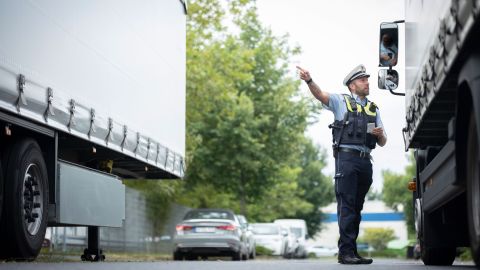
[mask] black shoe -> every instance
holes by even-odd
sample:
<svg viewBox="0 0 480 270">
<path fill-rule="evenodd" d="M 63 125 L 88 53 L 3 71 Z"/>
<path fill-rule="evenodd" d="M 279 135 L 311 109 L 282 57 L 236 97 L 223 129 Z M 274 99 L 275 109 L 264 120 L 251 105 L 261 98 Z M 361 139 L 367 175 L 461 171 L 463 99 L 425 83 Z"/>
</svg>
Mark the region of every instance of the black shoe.
<svg viewBox="0 0 480 270">
<path fill-rule="evenodd" d="M 360 264 L 361 262 L 362 261 L 358 258 L 352 255 L 339 255 L 338 258 L 338 262 L 341 264 Z"/>
<path fill-rule="evenodd" d="M 371 264 L 373 263 L 373 259 L 369 258 L 365 258 L 360 256 L 360 255 L 357 254 L 356 257 L 357 258 L 360 260 L 360 264 Z"/>
</svg>

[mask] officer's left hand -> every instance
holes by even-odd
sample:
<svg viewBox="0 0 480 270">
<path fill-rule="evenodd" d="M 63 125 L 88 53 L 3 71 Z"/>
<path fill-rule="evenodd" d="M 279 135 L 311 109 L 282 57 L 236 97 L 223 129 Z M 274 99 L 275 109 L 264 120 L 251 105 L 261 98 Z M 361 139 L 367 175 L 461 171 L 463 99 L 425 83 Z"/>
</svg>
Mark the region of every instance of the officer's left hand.
<svg viewBox="0 0 480 270">
<path fill-rule="evenodd" d="M 381 138 L 383 135 L 383 128 L 379 127 L 377 127 L 372 130 L 372 135 L 376 136 L 377 138 Z"/>
</svg>

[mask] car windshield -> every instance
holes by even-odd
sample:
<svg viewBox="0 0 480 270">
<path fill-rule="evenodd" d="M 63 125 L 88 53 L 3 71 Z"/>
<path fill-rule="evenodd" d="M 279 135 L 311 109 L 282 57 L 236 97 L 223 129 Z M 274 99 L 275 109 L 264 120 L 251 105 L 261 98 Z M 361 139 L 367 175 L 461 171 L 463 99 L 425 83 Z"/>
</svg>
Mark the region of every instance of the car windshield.
<svg viewBox="0 0 480 270">
<path fill-rule="evenodd" d="M 252 225 L 253 231 L 253 233 L 259 235 L 275 235 L 279 234 L 279 228 L 275 226 L 270 226 L 254 225 L 253 227 Z"/>
<path fill-rule="evenodd" d="M 193 219 L 224 219 L 235 220 L 232 213 L 226 211 L 216 210 L 195 210 L 187 213 L 184 219 L 184 220 Z"/>
<path fill-rule="evenodd" d="M 296 238 L 298 238 L 302 237 L 302 229 L 300 228 L 292 228 L 294 227 L 290 228 L 290 230 Z"/>
</svg>

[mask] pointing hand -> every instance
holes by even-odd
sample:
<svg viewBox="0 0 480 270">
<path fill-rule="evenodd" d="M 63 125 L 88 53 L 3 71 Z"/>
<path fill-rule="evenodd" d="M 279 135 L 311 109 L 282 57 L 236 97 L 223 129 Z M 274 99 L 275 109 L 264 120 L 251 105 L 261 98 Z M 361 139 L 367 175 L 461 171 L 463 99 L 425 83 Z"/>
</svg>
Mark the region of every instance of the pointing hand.
<svg viewBox="0 0 480 270">
<path fill-rule="evenodd" d="M 305 81 L 307 81 L 311 79 L 311 77 L 309 73 L 310 72 L 298 66 L 295 67 L 299 70 L 299 72 L 300 78 Z"/>
</svg>

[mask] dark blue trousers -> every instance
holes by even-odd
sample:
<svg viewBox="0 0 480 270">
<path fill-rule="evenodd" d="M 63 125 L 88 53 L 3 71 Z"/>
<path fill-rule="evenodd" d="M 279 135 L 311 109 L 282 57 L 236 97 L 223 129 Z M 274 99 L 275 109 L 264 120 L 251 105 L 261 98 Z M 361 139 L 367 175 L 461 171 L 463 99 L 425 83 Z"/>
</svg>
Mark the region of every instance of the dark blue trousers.
<svg viewBox="0 0 480 270">
<path fill-rule="evenodd" d="M 356 252 L 356 242 L 359 232 L 359 227 L 361 219 L 361 213 L 366 195 L 372 183 L 372 165 L 369 158 L 361 157 L 352 153 L 344 152 L 339 152 L 336 159 L 335 190 L 337 205 L 337 213 L 340 236 L 338 243 L 339 251 L 339 255 L 354 255 Z"/>
</svg>

